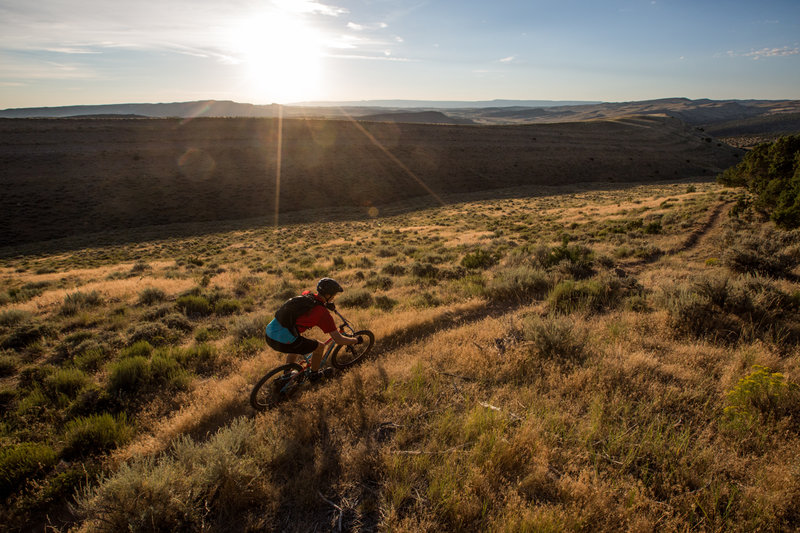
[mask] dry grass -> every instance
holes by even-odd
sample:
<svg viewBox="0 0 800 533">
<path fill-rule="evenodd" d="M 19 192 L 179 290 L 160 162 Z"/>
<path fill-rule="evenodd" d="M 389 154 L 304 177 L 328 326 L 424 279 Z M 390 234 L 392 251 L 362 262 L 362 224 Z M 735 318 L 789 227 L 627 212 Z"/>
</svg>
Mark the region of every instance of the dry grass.
<svg viewBox="0 0 800 533">
<path fill-rule="evenodd" d="M 2 313 L 24 306 L 30 315 L 7 314 L 0 333 L 14 369 L 0 383 L 14 394 L 3 425 L 2 443 L 41 442 L 58 452 L 65 425 L 81 409 L 127 413 L 139 432 L 128 445 L 84 459 L 92 473 L 72 515 L 61 524 L 85 531 L 165 529 L 283 531 L 340 530 L 361 531 L 789 531 L 800 526 L 799 416 L 789 399 L 800 381 L 800 347 L 793 336 L 773 334 L 731 304 L 743 332 L 731 343 L 717 330 L 701 336 L 686 335 L 675 323 L 675 291 L 687 291 L 709 276 L 728 277 L 732 287 L 745 287 L 754 305 L 767 309 L 779 302 L 786 327 L 796 324 L 799 286 L 795 279 L 762 279 L 755 285 L 708 258 L 719 257 L 728 217 L 725 209 L 731 194 L 700 182 L 691 193 L 684 184 L 468 202 L 372 221 L 331 224 L 326 233 L 352 235 L 352 241 L 326 241 L 299 224 L 279 233 L 258 230 L 212 235 L 185 244 L 184 259 L 168 261 L 157 244 L 138 250 L 152 268 L 128 279 L 105 279 L 111 274 L 129 272 L 136 263 L 111 260 L 79 276 L 81 286 L 59 287 L 61 278 L 73 275 L 67 262 L 47 280 L 52 284 L 26 302 L 4 304 Z M 352 292 L 363 290 L 395 301 L 393 308 L 339 306 L 356 325 L 375 331 L 377 344 L 370 360 L 322 385 L 307 387 L 289 403 L 255 416 L 246 404 L 250 386 L 282 358 L 244 334 L 292 292 L 313 287 L 313 278 L 293 274 L 325 268 Z M 133 305 L 142 286 L 161 288 L 170 298 L 194 287 L 199 294 L 237 299 L 245 310 L 234 316 L 213 314 L 190 319 L 191 331 L 171 342 L 188 350 L 208 336 L 218 352 L 213 375 L 193 375 L 188 389 L 138 397 L 103 398 L 109 374 L 104 365 L 122 358 L 128 327 L 159 322 L 159 313 L 176 313 L 171 301 L 145 306 Z M 612 291 L 617 279 L 625 288 L 601 307 L 578 305 L 573 312 L 559 312 L 549 295 L 507 301 L 491 299 L 488 285 L 507 268 L 533 263 L 535 252 L 561 246 L 566 241 L 590 249 L 591 287 Z M 54 507 L 84 483 L 66 475 L 60 466 L 41 471 L 8 500 L 10 520 L 22 527 L 26 510 Z M 101 361 L 75 399 L 54 395 L 36 369 L 83 364 L 93 348 L 97 342 Z M 786 388 L 768 391 L 765 403 L 739 386 L 757 365 L 782 374 Z M 69 318 L 51 313 L 74 290 L 102 293 L 101 307 Z M 477 247 L 501 257 L 496 265 L 448 276 Z M 30 282 L 17 259 L 2 265 L 2 287 L 14 288 Z M 613 255 L 620 246 L 656 246 L 664 253 L 651 257 Z M 575 270 L 563 262 L 538 267 L 554 280 L 570 280 Z M 662 217 L 661 231 L 647 234 L 637 221 L 651 215 Z M 760 231 L 756 224 L 735 226 L 742 236 Z M 726 409 L 737 386 L 738 415 Z M 424 265 L 438 269 L 438 277 L 418 276 Z M 698 238 L 687 243 L 687 232 L 695 230 Z M 52 330 L 35 330 L 44 321 Z"/>
</svg>

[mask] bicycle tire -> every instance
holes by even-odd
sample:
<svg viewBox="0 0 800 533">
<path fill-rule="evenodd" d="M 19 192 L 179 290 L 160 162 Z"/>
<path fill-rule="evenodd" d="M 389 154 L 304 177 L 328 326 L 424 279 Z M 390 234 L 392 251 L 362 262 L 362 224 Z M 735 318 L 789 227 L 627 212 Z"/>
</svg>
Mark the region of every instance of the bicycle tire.
<svg viewBox="0 0 800 533">
<path fill-rule="evenodd" d="M 362 330 L 354 333 L 352 336 L 361 336 L 367 338 L 368 342 L 363 343 L 359 345 L 337 345 L 332 352 L 331 363 L 334 368 L 341 369 L 347 368 L 361 361 L 371 350 L 374 344 L 374 334 L 368 330 Z"/>
<path fill-rule="evenodd" d="M 258 411 L 264 411 L 273 407 L 292 396 L 296 391 L 301 382 L 297 379 L 293 379 L 286 383 L 281 384 L 280 379 L 283 378 L 286 371 L 296 371 L 301 374 L 304 370 L 299 364 L 293 363 L 287 363 L 272 370 L 262 377 L 254 387 L 250 396 L 250 403 L 253 408 Z"/>
</svg>

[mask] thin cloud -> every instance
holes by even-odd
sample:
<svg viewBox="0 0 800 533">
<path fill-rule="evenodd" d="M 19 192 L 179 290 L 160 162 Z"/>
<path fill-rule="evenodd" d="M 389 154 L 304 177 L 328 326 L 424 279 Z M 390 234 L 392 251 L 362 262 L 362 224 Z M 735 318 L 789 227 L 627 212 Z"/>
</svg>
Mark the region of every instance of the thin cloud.
<svg viewBox="0 0 800 533">
<path fill-rule="evenodd" d="M 337 59 L 354 59 L 359 60 L 382 61 L 405 62 L 418 62 L 418 60 L 409 58 L 386 56 L 388 55 L 377 56 L 362 54 L 326 54 L 325 57 Z"/>
<path fill-rule="evenodd" d="M 768 57 L 780 57 L 800 54 L 800 48 L 796 47 L 792 48 L 785 46 L 781 48 L 764 48 L 760 50 L 751 51 L 751 52 L 743 54 L 746 57 L 751 57 L 755 60 Z"/>
<path fill-rule="evenodd" d="M 510 63 L 515 61 L 515 56 L 510 56 L 503 58 L 499 59 L 499 62 L 504 63 Z"/>
<path fill-rule="evenodd" d="M 101 53 L 100 51 L 91 49 L 84 48 L 64 47 L 54 47 L 52 48 L 45 48 L 44 51 L 49 52 L 63 54 L 77 55 L 90 54 L 97 54 Z"/>
</svg>

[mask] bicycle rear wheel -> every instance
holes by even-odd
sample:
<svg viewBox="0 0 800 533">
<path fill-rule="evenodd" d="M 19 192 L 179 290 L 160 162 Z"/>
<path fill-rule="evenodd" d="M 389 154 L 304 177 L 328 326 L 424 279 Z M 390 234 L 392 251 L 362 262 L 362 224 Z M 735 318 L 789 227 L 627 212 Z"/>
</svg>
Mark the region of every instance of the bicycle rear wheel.
<svg viewBox="0 0 800 533">
<path fill-rule="evenodd" d="M 259 380 L 252 390 L 250 397 L 250 403 L 253 408 L 258 411 L 264 411 L 291 397 L 296 391 L 302 380 L 298 378 L 302 374 L 303 369 L 299 364 L 293 363 L 289 363 L 280 366 L 272 370 Z"/>
<path fill-rule="evenodd" d="M 374 344 L 374 334 L 368 330 L 362 330 L 354 333 L 353 336 L 360 336 L 365 338 L 365 342 L 358 345 L 337 345 L 332 352 L 331 362 L 332 366 L 338 369 L 344 369 L 357 363 L 363 359 L 370 351 Z"/>
</svg>

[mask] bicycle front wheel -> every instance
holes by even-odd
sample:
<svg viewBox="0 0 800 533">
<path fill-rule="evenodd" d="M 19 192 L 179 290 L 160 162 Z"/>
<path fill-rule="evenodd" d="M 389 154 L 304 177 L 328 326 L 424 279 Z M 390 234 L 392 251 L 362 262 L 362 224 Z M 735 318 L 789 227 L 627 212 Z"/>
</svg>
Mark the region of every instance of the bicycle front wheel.
<svg viewBox="0 0 800 533">
<path fill-rule="evenodd" d="M 275 368 L 260 379 L 253 389 L 250 396 L 250 403 L 253 408 L 258 411 L 264 411 L 271 408 L 290 397 L 295 393 L 301 382 L 300 376 L 302 375 L 303 369 L 299 364 L 293 363 L 288 363 Z"/>
<path fill-rule="evenodd" d="M 364 343 L 357 345 L 337 345 L 332 352 L 331 362 L 332 366 L 338 369 L 343 369 L 351 366 L 362 360 L 370 351 L 374 344 L 374 334 L 368 330 L 362 330 L 354 333 L 353 336 L 360 336 L 366 339 Z"/>
</svg>

